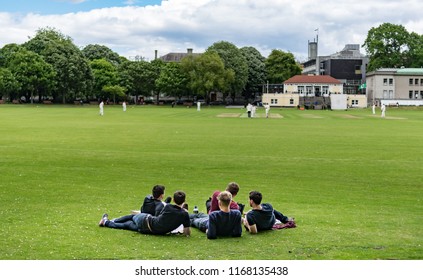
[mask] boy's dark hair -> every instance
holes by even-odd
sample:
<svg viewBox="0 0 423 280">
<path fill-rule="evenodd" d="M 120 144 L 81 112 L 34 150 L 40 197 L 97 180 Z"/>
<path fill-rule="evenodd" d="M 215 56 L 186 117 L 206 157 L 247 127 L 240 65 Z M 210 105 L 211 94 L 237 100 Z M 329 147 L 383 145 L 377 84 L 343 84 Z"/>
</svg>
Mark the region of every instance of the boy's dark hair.
<svg viewBox="0 0 423 280">
<path fill-rule="evenodd" d="M 186 196 L 184 192 L 182 191 L 176 191 L 174 194 L 173 199 L 174 203 L 178 205 L 180 205 L 184 203 L 185 201 Z"/>
<path fill-rule="evenodd" d="M 256 191 L 251 191 L 249 194 L 249 199 L 254 201 L 253 202 L 257 205 L 261 205 L 260 204 L 262 200 L 262 194 L 260 192 Z"/>
<path fill-rule="evenodd" d="M 152 190 L 152 194 L 155 199 L 157 199 L 161 196 L 160 195 L 164 194 L 165 190 L 165 186 L 159 185 L 155 185 Z"/>
<path fill-rule="evenodd" d="M 236 196 L 239 190 L 239 185 L 237 183 L 233 182 L 232 182 L 228 184 L 226 188 L 226 191 L 230 192 L 233 195 L 231 196 Z"/>
</svg>

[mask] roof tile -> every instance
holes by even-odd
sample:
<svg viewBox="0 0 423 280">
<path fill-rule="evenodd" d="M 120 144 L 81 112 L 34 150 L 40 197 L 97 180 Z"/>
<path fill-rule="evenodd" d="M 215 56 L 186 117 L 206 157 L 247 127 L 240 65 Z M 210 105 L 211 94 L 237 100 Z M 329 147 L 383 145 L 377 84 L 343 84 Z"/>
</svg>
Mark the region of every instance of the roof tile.
<svg viewBox="0 0 423 280">
<path fill-rule="evenodd" d="M 284 84 L 302 84 L 300 83 L 309 84 L 342 84 L 340 81 L 328 75 L 296 75 L 285 81 Z"/>
</svg>

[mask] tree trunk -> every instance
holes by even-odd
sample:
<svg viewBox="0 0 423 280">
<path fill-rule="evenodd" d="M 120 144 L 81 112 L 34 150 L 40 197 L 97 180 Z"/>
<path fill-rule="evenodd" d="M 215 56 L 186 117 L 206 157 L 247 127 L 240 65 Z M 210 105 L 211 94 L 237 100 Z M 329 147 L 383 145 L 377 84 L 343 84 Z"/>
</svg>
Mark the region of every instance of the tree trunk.
<svg viewBox="0 0 423 280">
<path fill-rule="evenodd" d="M 159 103 L 160 97 L 159 99 L 160 95 L 159 97 L 160 93 L 158 92 L 157 91 L 156 100 L 156 105 L 159 105 Z"/>
</svg>

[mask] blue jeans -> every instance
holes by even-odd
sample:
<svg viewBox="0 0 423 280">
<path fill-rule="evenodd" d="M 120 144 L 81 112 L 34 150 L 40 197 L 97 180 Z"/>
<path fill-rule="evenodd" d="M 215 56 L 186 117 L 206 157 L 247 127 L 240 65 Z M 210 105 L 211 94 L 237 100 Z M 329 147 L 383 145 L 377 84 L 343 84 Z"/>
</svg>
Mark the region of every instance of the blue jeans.
<svg viewBox="0 0 423 280">
<path fill-rule="evenodd" d="M 189 216 L 190 218 L 191 226 L 197 228 L 205 233 L 208 228 L 209 215 L 203 213 L 199 213 L 197 214 L 190 214 Z"/>
<path fill-rule="evenodd" d="M 144 213 L 140 213 L 135 215 L 132 214 L 128 215 L 112 220 L 106 221 L 105 226 L 111 228 L 118 229 L 122 229 L 140 232 L 143 233 L 150 233 L 149 229 L 145 227 L 145 218 L 151 214 Z"/>
</svg>

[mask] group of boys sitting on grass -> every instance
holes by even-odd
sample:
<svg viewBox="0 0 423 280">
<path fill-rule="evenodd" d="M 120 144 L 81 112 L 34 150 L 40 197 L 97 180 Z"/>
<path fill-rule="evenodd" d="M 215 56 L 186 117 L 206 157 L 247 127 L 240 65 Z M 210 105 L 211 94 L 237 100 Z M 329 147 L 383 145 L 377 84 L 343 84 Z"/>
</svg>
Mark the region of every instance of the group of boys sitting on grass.
<svg viewBox="0 0 423 280">
<path fill-rule="evenodd" d="M 288 227 L 295 227 L 295 222 L 293 218 L 289 218 L 273 208 L 271 204 L 267 203 L 261 203 L 262 199 L 262 194 L 256 190 L 249 193 L 249 202 L 252 209 L 243 215 L 242 215 L 245 205 L 237 203 L 232 199 L 237 195 L 239 189 L 239 185 L 233 182 L 228 184 L 226 190 L 221 192 L 217 191 L 206 201 L 207 213 L 198 213 L 195 211 L 192 215 L 188 211 L 188 204 L 185 203 L 186 196 L 184 192 L 180 191 L 176 191 L 173 196 L 174 205 L 170 203 L 172 199 L 168 197 L 163 201 L 165 191 L 165 187 L 161 185 L 157 185 L 153 187 L 151 195 L 146 196 L 141 207 L 140 211 L 133 211 L 128 215 L 110 220 L 109 221 L 108 214 L 104 214 L 98 226 L 119 229 L 130 230 L 145 234 L 149 234 L 164 235 L 170 233 L 181 233 L 187 236 L 191 234 L 191 226 L 197 228 L 201 231 L 206 233 L 208 239 L 214 239 L 225 236 L 238 237 L 242 236 L 242 224 L 246 230 L 253 234 L 266 230 Z"/>
</svg>

